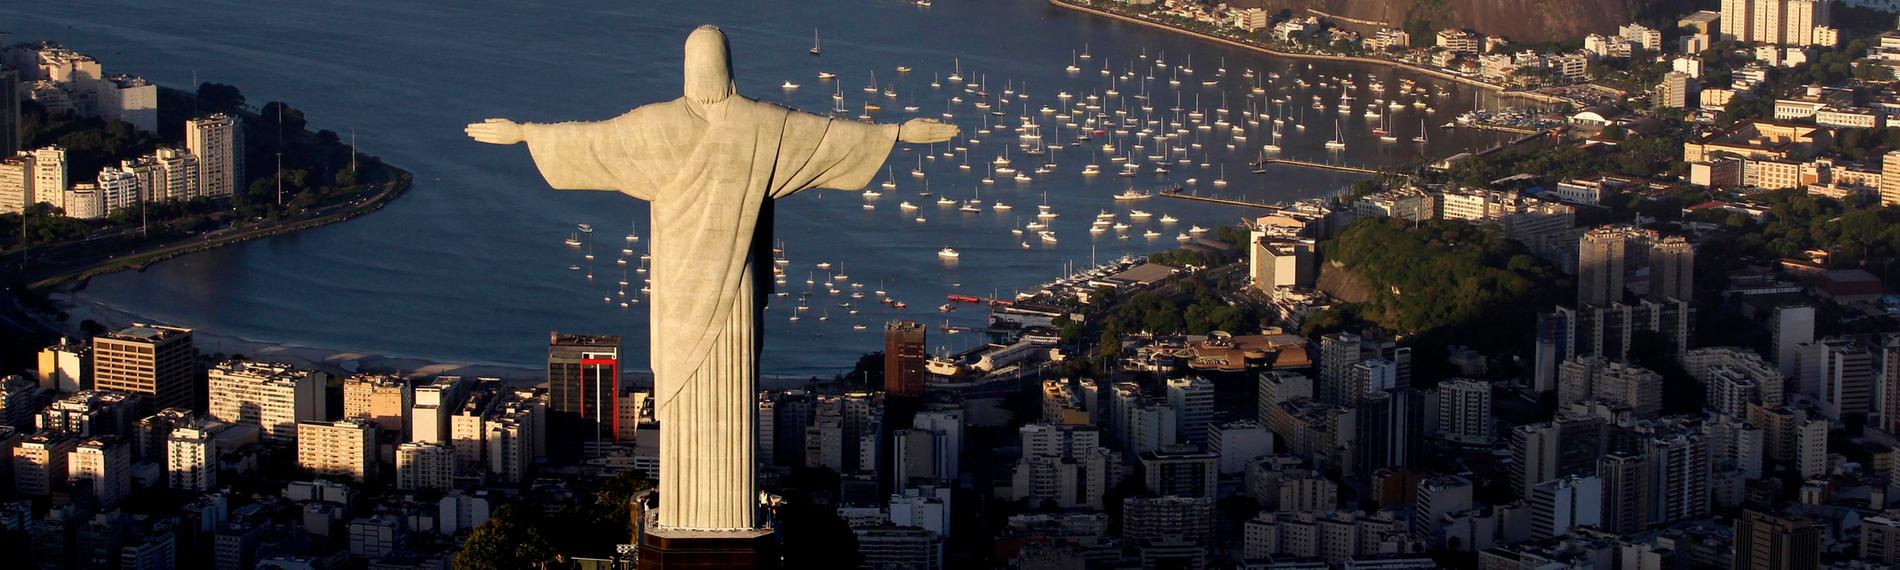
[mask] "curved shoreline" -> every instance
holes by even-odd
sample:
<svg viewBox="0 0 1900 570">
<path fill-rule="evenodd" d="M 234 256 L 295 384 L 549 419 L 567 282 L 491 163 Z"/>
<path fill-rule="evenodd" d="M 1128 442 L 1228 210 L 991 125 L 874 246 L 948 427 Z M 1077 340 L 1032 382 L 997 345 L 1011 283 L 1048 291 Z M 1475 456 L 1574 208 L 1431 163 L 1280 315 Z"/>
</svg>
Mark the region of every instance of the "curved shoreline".
<svg viewBox="0 0 1900 570">
<path fill-rule="evenodd" d="M 29 292 L 49 290 L 76 283 L 83 287 L 84 283 L 93 277 L 133 269 L 142 270 L 156 263 L 184 255 L 201 252 L 258 238 L 278 236 L 340 222 L 379 210 L 389 202 L 407 191 L 412 183 L 412 174 L 394 166 L 382 165 L 393 174 L 383 190 L 358 204 L 314 218 L 298 220 L 285 224 L 253 228 L 231 234 L 212 237 L 198 236 L 188 237 L 147 251 L 109 258 L 93 265 L 50 276 L 27 284 L 25 288 Z"/>
<path fill-rule="evenodd" d="M 1455 82 L 1490 91 L 1500 96 L 1522 98 L 1547 103 L 1570 103 L 1564 99 L 1534 92 L 1508 90 L 1496 85 L 1405 62 L 1387 59 L 1352 56 L 1282 51 L 1267 47 L 1223 37 L 1147 19 L 1135 17 L 1106 10 L 1068 0 L 1048 0 L 1049 4 L 1071 10 L 1181 34 L 1275 57 L 1379 65 Z"/>
</svg>

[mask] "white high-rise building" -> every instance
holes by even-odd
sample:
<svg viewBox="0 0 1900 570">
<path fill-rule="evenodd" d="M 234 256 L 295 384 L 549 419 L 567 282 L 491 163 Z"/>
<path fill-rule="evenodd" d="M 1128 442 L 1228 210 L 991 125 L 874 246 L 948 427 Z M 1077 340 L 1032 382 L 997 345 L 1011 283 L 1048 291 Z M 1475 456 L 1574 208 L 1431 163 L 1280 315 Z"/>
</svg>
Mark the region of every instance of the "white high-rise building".
<svg viewBox="0 0 1900 570">
<path fill-rule="evenodd" d="M 156 201 L 187 200 L 201 195 L 199 180 L 199 166 L 197 157 L 186 151 L 173 147 L 159 147 L 152 156 L 153 160 L 162 176 L 162 180 L 146 190 L 150 199 Z"/>
<path fill-rule="evenodd" d="M 1489 445 L 1493 442 L 1491 388 L 1490 383 L 1480 380 L 1458 378 L 1441 382 L 1438 386 L 1438 402 L 1439 434 L 1445 440 L 1468 445 Z"/>
<path fill-rule="evenodd" d="M 1755 40 L 1752 31 L 1751 7 L 1756 0 L 1721 0 L 1720 9 L 1719 28 L 1720 34 L 1723 38 L 1741 42 L 1749 42 Z"/>
<path fill-rule="evenodd" d="M 1169 405 L 1175 412 L 1176 423 L 1175 432 L 1179 441 L 1199 445 L 1205 445 L 1214 409 L 1214 382 L 1198 376 L 1167 380 L 1167 394 Z"/>
<path fill-rule="evenodd" d="M 108 215 L 121 209 L 138 206 L 142 191 L 138 174 L 134 171 L 106 168 L 99 173 L 96 180 L 98 189 L 104 204 L 104 210 Z"/>
<path fill-rule="evenodd" d="M 131 449 L 116 436 L 100 436 L 82 442 L 68 454 L 67 462 L 69 485 L 76 487 L 79 480 L 91 480 L 93 492 L 101 506 L 107 508 L 116 505 L 130 493 Z"/>
<path fill-rule="evenodd" d="M 28 154 L 0 157 L 0 213 L 17 213 L 23 211 L 25 207 L 35 202 L 34 187 L 36 172 L 32 156 Z"/>
<path fill-rule="evenodd" d="M 1750 41 L 1781 45 L 1785 40 L 1785 12 L 1788 0 L 1753 0 L 1749 12 Z"/>
<path fill-rule="evenodd" d="M 374 477 L 377 463 L 376 425 L 366 420 L 340 420 L 335 422 L 303 421 L 296 424 L 297 463 L 300 468 L 319 474 L 348 476 L 358 482 L 365 482 Z"/>
<path fill-rule="evenodd" d="M 449 419 L 460 405 L 465 388 L 461 378 L 450 376 L 437 377 L 430 383 L 415 387 L 413 405 L 411 413 L 411 441 L 421 443 L 450 443 Z"/>
<path fill-rule="evenodd" d="M 37 149 L 32 151 L 34 175 L 33 194 L 36 202 L 56 205 L 61 205 L 65 191 L 69 184 L 65 149 L 56 145 Z"/>
<path fill-rule="evenodd" d="M 66 217 L 83 220 L 96 220 L 105 218 L 108 214 L 106 197 L 96 183 L 76 183 L 66 187 L 60 205 Z"/>
<path fill-rule="evenodd" d="M 326 374 L 322 372 L 296 369 L 287 364 L 229 361 L 215 365 L 209 370 L 208 415 L 217 421 L 259 427 L 263 439 L 284 442 L 294 441 L 298 433 L 297 422 L 323 420 L 327 407 Z"/>
<path fill-rule="evenodd" d="M 186 121 L 185 135 L 187 148 L 197 159 L 199 168 L 198 180 L 202 187 L 199 195 L 209 197 L 228 197 L 245 189 L 241 187 L 245 182 L 245 164 L 243 131 L 241 122 L 238 118 L 223 114 L 215 114 Z"/>
<path fill-rule="evenodd" d="M 166 480 L 169 488 L 205 492 L 217 487 L 218 458 L 219 452 L 217 439 L 203 421 L 175 428 L 169 435 L 166 447 Z"/>
<path fill-rule="evenodd" d="M 1778 372 L 1785 378 L 1796 377 L 1799 373 L 1799 361 L 1798 356 L 1799 346 L 1814 341 L 1815 309 L 1810 306 L 1786 306 L 1776 308 L 1773 314 L 1772 341 L 1773 355 Z"/>
<path fill-rule="evenodd" d="M 437 489 L 448 489 L 452 487 L 455 470 L 454 450 L 447 445 L 431 443 L 416 443 L 412 442 L 399 445 L 396 452 L 397 488 L 406 491 Z"/>
</svg>

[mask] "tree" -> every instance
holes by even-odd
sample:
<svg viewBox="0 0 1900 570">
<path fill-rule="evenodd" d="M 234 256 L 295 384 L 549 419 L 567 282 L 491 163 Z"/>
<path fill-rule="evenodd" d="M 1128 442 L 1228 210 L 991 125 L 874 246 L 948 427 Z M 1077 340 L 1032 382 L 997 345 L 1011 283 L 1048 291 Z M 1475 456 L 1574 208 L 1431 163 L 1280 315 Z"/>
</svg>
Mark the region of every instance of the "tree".
<svg viewBox="0 0 1900 570">
<path fill-rule="evenodd" d="M 554 560 L 558 555 L 551 544 L 538 529 L 544 521 L 538 508 L 532 506 L 504 505 L 495 511 L 489 519 L 475 529 L 453 560 L 454 570 L 513 570 L 540 566 Z"/>
<path fill-rule="evenodd" d="M 198 86 L 196 101 L 199 114 L 223 113 L 234 114 L 240 111 L 245 103 L 245 97 L 237 87 L 218 83 L 204 82 Z"/>
</svg>

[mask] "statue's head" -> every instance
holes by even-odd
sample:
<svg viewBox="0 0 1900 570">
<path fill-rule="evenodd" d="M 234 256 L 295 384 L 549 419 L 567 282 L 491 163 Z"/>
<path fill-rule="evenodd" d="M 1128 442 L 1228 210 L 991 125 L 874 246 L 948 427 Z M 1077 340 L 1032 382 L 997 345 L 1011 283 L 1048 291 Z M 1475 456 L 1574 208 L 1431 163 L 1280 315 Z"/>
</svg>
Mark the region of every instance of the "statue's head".
<svg viewBox="0 0 1900 570">
<path fill-rule="evenodd" d="M 718 27 L 704 24 L 692 32 L 687 39 L 684 51 L 684 95 L 690 101 L 704 105 L 722 102 L 736 93 L 731 66 L 729 45 L 726 37 Z"/>
</svg>

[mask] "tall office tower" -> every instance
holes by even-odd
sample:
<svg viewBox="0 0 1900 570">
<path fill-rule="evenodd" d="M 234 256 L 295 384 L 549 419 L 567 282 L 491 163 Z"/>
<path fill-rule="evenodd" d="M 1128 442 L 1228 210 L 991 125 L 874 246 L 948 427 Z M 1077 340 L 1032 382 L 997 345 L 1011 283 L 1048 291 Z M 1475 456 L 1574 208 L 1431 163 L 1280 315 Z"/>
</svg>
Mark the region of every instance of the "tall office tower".
<svg viewBox="0 0 1900 570">
<path fill-rule="evenodd" d="M 1709 492 L 1710 468 L 1706 440 L 1699 434 L 1690 432 L 1653 436 L 1644 443 L 1644 451 L 1650 471 L 1647 478 L 1651 488 L 1648 520 L 1651 525 L 1664 525 L 1708 516 L 1710 496 Z"/>
<path fill-rule="evenodd" d="M 1603 507 L 1601 514 L 1602 529 L 1617 534 L 1630 534 L 1648 527 L 1648 507 L 1652 501 L 1647 458 L 1643 454 L 1618 451 L 1611 451 L 1603 456 L 1598 465 L 1597 476 L 1602 482 Z"/>
<path fill-rule="evenodd" d="M 264 440 L 288 443 L 298 437 L 297 422 L 323 420 L 327 412 L 327 373 L 298 369 L 287 364 L 228 361 L 212 366 L 208 371 L 209 387 L 208 416 L 219 421 L 235 424 L 256 426 Z"/>
<path fill-rule="evenodd" d="M 297 422 L 296 435 L 297 463 L 299 468 L 322 475 L 336 475 L 347 476 L 360 483 L 365 482 L 374 477 L 377 464 L 377 450 L 375 442 L 376 425 L 364 420 L 339 420 L 334 422 L 310 421 Z"/>
<path fill-rule="evenodd" d="M 103 390 L 112 390 L 149 396 L 157 408 L 171 408 L 202 409 L 198 397 L 196 353 L 190 329 L 135 323 L 131 327 L 93 338 L 93 388 Z"/>
<path fill-rule="evenodd" d="M 807 428 L 812 425 L 816 412 L 816 403 L 811 394 L 803 390 L 790 390 L 779 393 L 775 400 L 774 423 L 773 465 L 795 467 L 804 466 Z"/>
<path fill-rule="evenodd" d="M 427 490 L 445 490 L 451 488 L 456 473 L 454 448 L 441 444 L 412 442 L 399 445 L 396 452 L 397 488 L 404 491 Z"/>
<path fill-rule="evenodd" d="M 1422 393 L 1408 389 L 1389 389 L 1370 393 L 1360 398 L 1352 411 L 1350 428 L 1353 432 L 1351 439 L 1341 441 L 1340 445 L 1350 446 L 1353 455 L 1352 464 L 1341 466 L 1345 471 L 1356 474 L 1370 474 L 1380 469 L 1395 468 L 1416 464 L 1416 455 L 1422 448 L 1422 427 L 1424 423 L 1424 397 Z"/>
<path fill-rule="evenodd" d="M 70 183 L 65 148 L 55 145 L 30 151 L 34 171 L 33 194 L 35 202 L 63 206 L 63 197 Z"/>
<path fill-rule="evenodd" d="M 186 149 L 197 158 L 199 189 L 192 197 L 228 197 L 245 190 L 245 145 L 241 119 L 220 113 L 188 120 L 185 129 Z"/>
<path fill-rule="evenodd" d="M 1438 426 L 1440 437 L 1446 440 L 1465 445 L 1489 445 L 1493 442 L 1491 386 L 1488 382 L 1473 379 L 1455 378 L 1438 384 Z"/>
<path fill-rule="evenodd" d="M 548 351 L 548 379 L 556 439 L 569 445 L 591 442 L 597 447 L 617 437 L 612 421 L 617 415 L 617 401 L 619 390 L 620 337 L 566 334 L 551 332 Z"/>
<path fill-rule="evenodd" d="M 1746 43 L 1757 40 L 1752 32 L 1752 18 L 1751 8 L 1756 0 L 1721 0 L 1719 24 L 1720 35 L 1725 39 Z"/>
<path fill-rule="evenodd" d="M 408 381 L 397 375 L 381 374 L 357 374 L 343 380 L 343 419 L 365 419 L 376 423 L 382 432 L 404 435 L 409 411 L 413 406 L 413 391 Z"/>
<path fill-rule="evenodd" d="M 1170 406 L 1174 409 L 1176 417 L 1176 437 L 1182 442 L 1204 447 L 1207 441 L 1208 431 L 1213 417 L 1215 391 L 1213 382 L 1203 377 L 1195 376 L 1167 380 L 1167 395 Z"/>
<path fill-rule="evenodd" d="M 923 393 L 926 355 L 925 342 L 926 330 L 924 326 L 914 321 L 893 321 L 886 324 L 884 336 L 884 390 L 887 396 L 900 397 L 918 397 Z"/>
<path fill-rule="evenodd" d="M 75 489 L 81 488 L 80 480 L 89 480 L 92 494 L 102 508 L 110 508 L 128 496 L 131 490 L 130 472 L 132 461 L 130 447 L 118 436 L 107 435 L 88 439 L 80 443 L 67 455 L 67 474 L 69 487 Z"/>
<path fill-rule="evenodd" d="M 1773 313 L 1772 334 L 1773 355 L 1777 369 L 1784 378 L 1796 378 L 1799 374 L 1799 346 L 1814 341 L 1815 319 L 1815 309 L 1810 306 L 1784 306 L 1775 308 Z"/>
<path fill-rule="evenodd" d="M 65 485 L 68 474 L 68 454 L 78 446 L 79 438 L 70 434 L 55 432 L 51 433 L 39 433 L 20 441 L 13 451 L 13 477 L 16 491 L 20 496 L 31 497 L 44 496 Z"/>
<path fill-rule="evenodd" d="M 1694 248 L 1687 240 L 1679 236 L 1671 236 L 1654 242 L 1650 248 L 1649 257 L 1650 264 L 1648 296 L 1651 300 L 1661 301 L 1668 299 L 1693 300 L 1694 288 Z"/>
<path fill-rule="evenodd" d="M 1900 433 L 1900 404 L 1900 334 L 1891 334 L 1883 338 L 1880 352 L 1881 364 L 1880 368 L 1881 374 L 1880 382 L 1882 399 L 1879 403 L 1881 422 L 1876 426 L 1889 433 Z"/>
<path fill-rule="evenodd" d="M 1812 397 L 1821 404 L 1822 410 L 1830 420 L 1840 421 L 1844 417 L 1866 417 L 1875 410 L 1873 406 L 1875 386 L 1873 353 L 1853 340 L 1836 337 L 1798 345 L 1797 352 L 1800 366 L 1796 392 Z"/>
<path fill-rule="evenodd" d="M 1626 259 L 1631 235 L 1625 228 L 1603 227 L 1586 232 L 1580 239 L 1577 278 L 1578 295 L 1577 302 L 1578 308 L 1591 307 L 1606 307 L 1621 301 L 1623 297 Z"/>
<path fill-rule="evenodd" d="M 34 190 L 35 176 L 35 164 L 32 156 L 24 154 L 0 155 L 0 213 L 18 213 L 36 202 Z"/>
<path fill-rule="evenodd" d="M 1731 569 L 1736 570 L 1811 570 L 1819 568 L 1823 529 L 1812 521 L 1797 515 L 1779 516 L 1747 509 L 1742 515 L 1735 518 L 1733 524 L 1733 555 Z"/>
<path fill-rule="evenodd" d="M 20 112 L 22 87 L 19 73 L 10 67 L 0 66 L 0 157 L 12 157 L 21 150 L 22 140 L 21 117 Z"/>
</svg>

